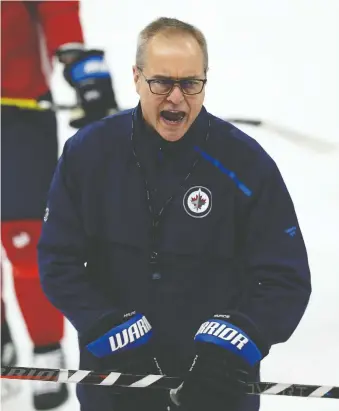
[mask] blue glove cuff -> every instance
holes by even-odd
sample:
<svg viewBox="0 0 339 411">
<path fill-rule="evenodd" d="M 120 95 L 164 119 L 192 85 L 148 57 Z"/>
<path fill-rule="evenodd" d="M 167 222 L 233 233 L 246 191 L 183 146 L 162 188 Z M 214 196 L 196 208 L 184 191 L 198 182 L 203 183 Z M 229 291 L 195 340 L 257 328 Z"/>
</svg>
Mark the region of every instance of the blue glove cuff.
<svg viewBox="0 0 339 411">
<path fill-rule="evenodd" d="M 195 340 L 204 343 L 211 343 L 219 346 L 239 356 L 252 366 L 259 362 L 263 357 L 262 353 L 248 335 L 244 333 L 241 329 L 223 320 L 215 319 L 210 319 L 202 324 L 195 336 Z"/>
<path fill-rule="evenodd" d="M 137 314 L 127 321 L 113 328 L 102 336 L 87 345 L 86 348 L 95 356 L 101 358 L 111 355 L 115 353 L 119 353 L 134 348 L 138 347 L 148 342 L 152 335 L 152 328 L 144 315 Z"/>
<path fill-rule="evenodd" d="M 70 70 L 70 75 L 72 82 L 77 83 L 88 79 L 99 78 L 106 78 L 111 77 L 107 66 L 104 60 L 104 57 L 99 55 L 93 55 L 95 56 L 90 56 L 78 62 L 74 63 Z"/>
</svg>

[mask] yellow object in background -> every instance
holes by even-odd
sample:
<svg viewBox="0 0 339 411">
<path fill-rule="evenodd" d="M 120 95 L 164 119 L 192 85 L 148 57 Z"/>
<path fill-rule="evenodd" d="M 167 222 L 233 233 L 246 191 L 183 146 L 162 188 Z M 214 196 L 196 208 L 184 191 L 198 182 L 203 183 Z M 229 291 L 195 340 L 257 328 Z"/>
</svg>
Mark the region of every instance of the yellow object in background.
<svg viewBox="0 0 339 411">
<path fill-rule="evenodd" d="M 47 110 L 52 108 L 52 103 L 48 101 L 38 101 L 34 99 L 9 98 L 5 97 L 1 97 L 1 105 L 4 106 L 12 106 L 24 109 L 39 110 Z"/>
</svg>

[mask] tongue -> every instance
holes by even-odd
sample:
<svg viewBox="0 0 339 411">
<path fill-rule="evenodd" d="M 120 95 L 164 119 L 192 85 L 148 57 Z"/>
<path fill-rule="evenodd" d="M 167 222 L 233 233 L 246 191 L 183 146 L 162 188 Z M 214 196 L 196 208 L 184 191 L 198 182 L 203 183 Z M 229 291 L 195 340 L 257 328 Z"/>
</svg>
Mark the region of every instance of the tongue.
<svg viewBox="0 0 339 411">
<path fill-rule="evenodd" d="M 162 111 L 161 114 L 166 120 L 173 121 L 181 121 L 183 118 L 185 114 L 184 112 L 176 112 L 166 111 Z"/>
</svg>

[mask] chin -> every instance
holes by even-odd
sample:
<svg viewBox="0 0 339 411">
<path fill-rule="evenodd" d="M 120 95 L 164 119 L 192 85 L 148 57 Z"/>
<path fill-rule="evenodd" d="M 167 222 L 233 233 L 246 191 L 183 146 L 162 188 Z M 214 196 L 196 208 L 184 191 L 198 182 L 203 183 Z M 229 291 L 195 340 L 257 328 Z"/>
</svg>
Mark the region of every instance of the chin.
<svg viewBox="0 0 339 411">
<path fill-rule="evenodd" d="M 187 130 L 178 132 L 172 131 L 170 132 L 162 130 L 161 132 L 159 129 L 159 135 L 160 133 L 161 137 L 167 141 L 171 141 L 174 142 L 179 140 L 183 137 Z"/>
<path fill-rule="evenodd" d="M 161 137 L 167 141 L 172 141 L 174 142 L 180 140 L 185 134 L 188 130 L 187 124 L 185 124 L 180 127 L 174 128 L 172 130 L 162 126 L 158 127 L 157 131 L 160 135 Z"/>
</svg>

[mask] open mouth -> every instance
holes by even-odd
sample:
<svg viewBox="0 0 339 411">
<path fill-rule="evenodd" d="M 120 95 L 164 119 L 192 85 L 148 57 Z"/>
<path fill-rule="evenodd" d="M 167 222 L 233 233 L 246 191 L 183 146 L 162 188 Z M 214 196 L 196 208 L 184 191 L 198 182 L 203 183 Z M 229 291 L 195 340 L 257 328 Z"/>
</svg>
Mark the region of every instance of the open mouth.
<svg viewBox="0 0 339 411">
<path fill-rule="evenodd" d="M 166 123 L 171 124 L 177 124 L 181 123 L 184 119 L 186 115 L 186 113 L 182 111 L 174 111 L 164 110 L 160 112 L 161 119 L 162 118 Z"/>
</svg>

